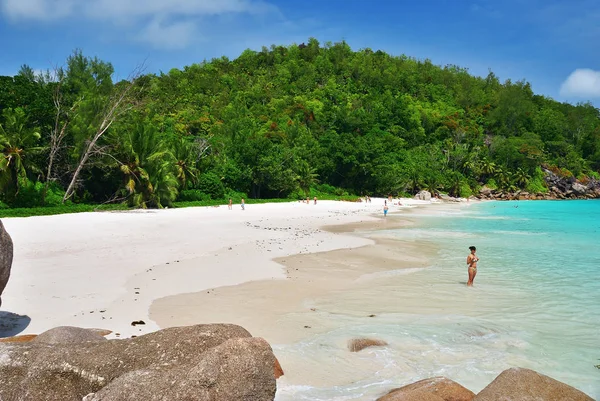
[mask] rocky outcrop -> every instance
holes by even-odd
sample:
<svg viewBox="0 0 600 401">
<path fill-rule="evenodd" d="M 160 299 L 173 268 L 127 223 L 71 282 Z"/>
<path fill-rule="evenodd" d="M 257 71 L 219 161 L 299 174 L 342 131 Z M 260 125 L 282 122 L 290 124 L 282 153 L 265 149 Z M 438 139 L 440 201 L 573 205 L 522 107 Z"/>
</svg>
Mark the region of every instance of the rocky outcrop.
<svg viewBox="0 0 600 401">
<path fill-rule="evenodd" d="M 0 306 L 2 305 L 2 301 L 1 296 L 8 282 L 10 275 L 13 257 L 13 244 L 12 240 L 10 236 L 5 229 L 1 221 L 0 222 Z"/>
<path fill-rule="evenodd" d="M 68 326 L 61 326 L 49 330 L 41 334 L 31 341 L 35 343 L 52 344 L 73 344 L 89 342 L 106 341 L 106 339 L 99 333 L 93 330 Z"/>
<path fill-rule="evenodd" d="M 493 190 L 485 186 L 481 188 L 478 196 L 480 199 L 495 200 L 550 200 L 573 199 L 591 199 L 600 198 L 600 180 L 589 179 L 584 182 L 578 180 L 572 176 L 560 176 L 554 172 L 547 168 L 542 168 L 547 191 L 543 193 L 530 193 L 525 191 L 505 192 L 498 190 Z"/>
<path fill-rule="evenodd" d="M 419 192 L 414 196 L 414 199 L 419 200 L 426 201 L 430 201 L 431 199 L 431 193 L 428 191 L 423 190 Z"/>
<path fill-rule="evenodd" d="M 567 400 L 572 401 L 593 401 L 593 399 L 582 392 L 570 386 L 544 375 L 538 373 L 532 370 L 520 368 L 513 368 L 504 371 L 491 383 L 486 387 L 475 397 L 474 401 L 520 400 L 561 401 Z"/>
<path fill-rule="evenodd" d="M 558 198 L 556 199 L 579 198 L 600 198 L 600 181 L 593 179 L 586 180 L 585 182 L 581 182 L 572 176 L 560 176 L 549 169 L 543 168 L 545 182 L 549 190 L 548 196 Z"/>
<path fill-rule="evenodd" d="M 225 324 L 215 324 L 165 329 L 157 332 L 126 340 L 99 340 L 99 333 L 85 334 L 66 328 L 49 333 L 40 334 L 34 341 L 27 343 L 0 343 L 0 399 L 81 401 L 85 396 L 87 401 L 106 400 L 174 400 L 181 399 L 213 401 L 243 399 L 259 401 L 273 400 L 276 387 L 274 370 L 275 358 L 269 345 L 262 339 L 253 337 L 240 326 Z M 44 343 L 43 338 L 49 339 L 53 344 Z"/>
<path fill-rule="evenodd" d="M 384 396 L 379 398 L 377 401 L 394 401 L 409 400 L 430 400 L 459 401 L 472 401 L 476 397 L 474 393 L 457 383 L 444 377 L 436 377 L 428 379 L 422 380 L 414 383 L 391 391 Z"/>
<path fill-rule="evenodd" d="M 348 349 L 352 352 L 357 352 L 369 347 L 378 346 L 384 346 L 388 343 L 382 340 L 366 338 L 355 338 L 357 339 L 352 339 L 348 341 Z"/>
</svg>

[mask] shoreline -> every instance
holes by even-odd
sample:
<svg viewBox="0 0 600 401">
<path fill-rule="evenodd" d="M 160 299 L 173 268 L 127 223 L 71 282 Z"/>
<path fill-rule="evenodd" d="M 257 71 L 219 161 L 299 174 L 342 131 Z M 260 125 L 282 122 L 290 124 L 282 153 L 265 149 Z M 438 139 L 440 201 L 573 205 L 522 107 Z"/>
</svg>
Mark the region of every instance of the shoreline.
<svg viewBox="0 0 600 401">
<path fill-rule="evenodd" d="M 356 247 L 372 243 L 369 239 L 352 236 L 337 236 L 317 227 L 358 222 L 382 222 L 383 199 L 374 199 L 371 204 L 349 202 L 321 201 L 316 206 L 297 202 L 249 205 L 242 212 L 237 204 L 231 212 L 226 206 L 110 213 L 84 213 L 24 218 L 2 219 L 16 246 L 11 276 L 3 295 L 2 315 L 9 318 L 0 329 L 0 337 L 40 333 L 60 325 L 107 329 L 114 332 L 108 338 L 123 338 L 159 330 L 159 325 L 150 319 L 149 310 L 153 301 L 160 298 L 259 280 L 269 280 L 285 278 L 284 270 L 273 259 L 284 256 Z M 405 200 L 409 204 L 430 204 L 422 201 Z M 131 322 L 143 320 L 145 325 L 131 326 Z M 391 212 L 410 208 L 393 206 Z"/>
</svg>

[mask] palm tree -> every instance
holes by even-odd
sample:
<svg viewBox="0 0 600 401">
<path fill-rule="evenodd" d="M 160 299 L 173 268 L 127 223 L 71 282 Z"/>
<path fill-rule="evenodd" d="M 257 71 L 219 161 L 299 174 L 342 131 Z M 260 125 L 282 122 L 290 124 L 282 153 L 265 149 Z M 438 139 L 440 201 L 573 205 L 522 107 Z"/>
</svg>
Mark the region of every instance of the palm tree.
<svg viewBox="0 0 600 401">
<path fill-rule="evenodd" d="M 518 168 L 515 173 L 514 172 L 513 178 L 516 184 L 523 188 L 527 186 L 531 177 L 521 168 Z"/>
<path fill-rule="evenodd" d="M 316 173 L 316 169 L 310 167 L 309 163 L 305 160 L 301 160 L 298 164 L 296 172 L 297 175 L 296 178 L 299 188 L 304 191 L 305 195 L 308 196 L 311 186 L 319 182 L 318 178 L 318 174 Z"/>
<path fill-rule="evenodd" d="M 481 161 L 480 165 L 480 169 L 483 175 L 483 177 L 481 178 L 485 178 L 493 176 L 496 172 L 498 168 L 495 163 L 486 158 L 485 158 Z"/>
<path fill-rule="evenodd" d="M 144 208 L 151 207 L 161 208 L 166 205 L 170 205 L 175 199 L 178 193 L 179 182 L 177 175 L 176 159 L 171 151 L 167 148 L 166 143 L 155 128 L 149 125 L 139 124 L 135 129 L 124 136 L 121 145 L 121 170 L 125 176 L 125 189 L 128 195 L 128 203 L 132 206 Z"/>
<path fill-rule="evenodd" d="M 27 127 L 27 117 L 25 111 L 21 108 L 7 108 L 1 113 L 5 124 L 0 124 L 0 193 L 12 192 L 13 197 L 17 195 L 20 187 L 27 179 L 28 172 L 38 172 L 41 170 L 31 162 L 29 156 L 41 151 L 43 147 L 36 146 L 41 136 L 38 129 Z"/>
<path fill-rule="evenodd" d="M 197 149 L 193 143 L 182 137 L 175 139 L 173 146 L 173 154 L 176 160 L 175 167 L 176 165 L 176 175 L 182 189 L 185 189 L 189 183 L 193 184 L 197 181 L 198 169 L 196 168 L 197 156 Z"/>
</svg>

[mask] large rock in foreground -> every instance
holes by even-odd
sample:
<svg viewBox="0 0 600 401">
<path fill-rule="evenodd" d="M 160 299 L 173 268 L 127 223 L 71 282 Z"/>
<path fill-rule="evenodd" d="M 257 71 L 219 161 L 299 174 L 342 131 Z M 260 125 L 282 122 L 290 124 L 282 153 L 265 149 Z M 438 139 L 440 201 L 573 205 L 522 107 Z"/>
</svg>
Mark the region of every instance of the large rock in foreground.
<svg viewBox="0 0 600 401">
<path fill-rule="evenodd" d="M 593 399 L 582 392 L 568 385 L 529 369 L 519 368 L 513 368 L 504 371 L 491 383 L 486 387 L 475 397 L 474 401 L 490 401 L 507 400 L 530 401 L 594 401 Z"/>
<path fill-rule="evenodd" d="M 0 307 L 2 303 L 1 297 L 2 293 L 6 286 L 9 279 L 12 264 L 13 256 L 13 244 L 12 240 L 10 236 L 6 231 L 1 221 L 0 222 Z"/>
<path fill-rule="evenodd" d="M 42 340 L 28 343 L 0 344 L 0 400 L 43 400 L 80 401 L 84 398 L 89 401 L 111 400 L 184 400 L 215 401 L 244 400 L 261 401 L 274 400 L 276 384 L 274 371 L 275 357 L 268 343 L 259 338 L 254 338 L 240 326 L 224 324 L 215 324 L 166 329 L 128 340 L 101 340 L 95 336 L 65 334 L 63 328 L 51 335 L 41 334 Z M 53 339 L 56 344 L 48 344 L 43 341 L 44 337 Z M 65 343 L 70 337 L 75 343 Z"/>
<path fill-rule="evenodd" d="M 410 400 L 421 401 L 473 401 L 475 394 L 461 385 L 451 380 L 444 377 L 435 377 L 428 379 L 422 380 L 400 388 L 391 391 L 383 397 L 380 397 L 377 401 L 406 401 Z"/>
<path fill-rule="evenodd" d="M 96 331 L 94 330 L 68 326 L 61 326 L 51 329 L 32 339 L 33 343 L 54 344 L 72 344 L 89 342 L 106 341 L 104 337 Z"/>
</svg>

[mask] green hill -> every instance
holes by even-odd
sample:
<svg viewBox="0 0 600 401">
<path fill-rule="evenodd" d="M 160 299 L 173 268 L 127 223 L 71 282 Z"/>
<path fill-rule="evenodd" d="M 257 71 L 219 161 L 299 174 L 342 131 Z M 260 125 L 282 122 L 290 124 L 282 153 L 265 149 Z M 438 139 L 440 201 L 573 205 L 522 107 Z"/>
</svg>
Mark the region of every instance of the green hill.
<svg viewBox="0 0 600 401">
<path fill-rule="evenodd" d="M 140 75 L 131 80 L 113 83 L 111 63 L 74 53 L 59 73 L 36 77 L 26 65 L 16 77 L 0 77 L 0 147 L 4 151 L 0 163 L 1 200 L 5 207 L 56 205 L 65 200 L 82 203 L 121 202 L 144 207 L 166 206 L 175 201 L 220 200 L 228 197 L 273 198 L 297 198 L 306 194 L 363 194 L 378 195 L 414 193 L 420 189 L 445 192 L 455 196 L 469 196 L 483 185 L 509 192 L 522 188 L 535 192 L 545 192 L 541 164 L 564 176 L 572 175 L 579 179 L 600 178 L 600 111 L 590 104 L 570 105 L 533 93 L 528 82 L 501 82 L 491 71 L 486 78 L 471 76 L 465 68 L 438 65 L 404 56 L 397 57 L 369 49 L 354 52 L 345 42 L 321 45 L 313 38 L 306 44 L 265 48 L 258 52 L 247 50 L 234 60 L 222 58 L 155 75 Z"/>
</svg>

